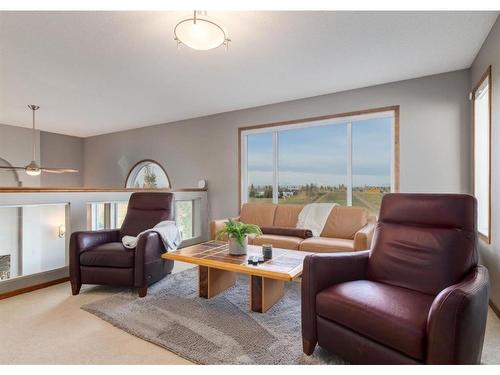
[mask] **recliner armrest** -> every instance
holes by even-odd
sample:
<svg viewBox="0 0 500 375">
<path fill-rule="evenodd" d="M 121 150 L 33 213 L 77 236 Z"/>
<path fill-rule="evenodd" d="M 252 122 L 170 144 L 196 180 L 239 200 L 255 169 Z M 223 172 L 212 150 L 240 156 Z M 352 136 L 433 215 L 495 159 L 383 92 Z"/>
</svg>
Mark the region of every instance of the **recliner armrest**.
<svg viewBox="0 0 500 375">
<path fill-rule="evenodd" d="M 357 232 L 355 233 L 353 247 L 355 251 L 366 250 L 370 249 L 373 236 L 376 224 L 377 223 L 368 223 Z"/>
<path fill-rule="evenodd" d="M 480 364 L 485 331 L 489 297 L 489 278 L 487 268 L 479 265 L 469 272 L 462 282 L 447 288 L 437 295 L 432 305 L 428 316 L 427 327 L 428 344 L 427 349 L 427 364 Z"/>
<path fill-rule="evenodd" d="M 316 296 L 319 292 L 328 287 L 339 283 L 361 279 L 365 279 L 370 251 L 363 251 L 352 253 L 341 253 L 319 254 L 309 255 L 305 257 L 303 266 L 302 283 L 302 331 L 303 339 L 307 341 L 314 346 L 317 341 L 316 318 Z"/>
<path fill-rule="evenodd" d="M 102 244 L 112 242 L 118 242 L 120 239 L 120 232 L 119 228 L 114 230 L 90 231 L 80 231 L 72 233 L 70 239 L 69 254 L 70 276 L 72 285 L 81 285 L 80 259 L 80 254 L 89 249 Z"/>
<path fill-rule="evenodd" d="M 157 232 L 151 231 L 144 233 L 139 236 L 136 248 L 136 262 L 141 253 L 144 254 L 144 259 L 143 263 L 148 263 L 156 261 L 160 259 L 162 254 L 166 252 L 166 250 L 160 235 Z"/>
<path fill-rule="evenodd" d="M 153 231 L 145 232 L 139 236 L 135 251 L 134 284 L 137 287 L 142 287 L 148 283 L 146 272 L 146 264 L 152 263 L 162 260 L 161 256 L 166 250 L 162 240 L 158 233 Z"/>
<path fill-rule="evenodd" d="M 212 220 L 210 223 L 210 238 L 211 240 L 215 240 L 215 236 L 217 232 L 221 229 L 226 221 L 228 221 L 228 219 L 219 219 L 215 220 Z M 236 218 L 232 218 L 232 220 L 237 221 L 239 221 L 240 218 L 238 217 L 234 217 Z M 227 240 L 227 238 L 222 239 L 225 240 Z"/>
<path fill-rule="evenodd" d="M 71 251 L 80 252 L 84 251 L 91 248 L 105 243 L 114 242 L 120 242 L 120 229 L 114 229 L 112 230 L 88 231 L 80 231 L 72 233 L 70 239 L 70 247 Z"/>
</svg>

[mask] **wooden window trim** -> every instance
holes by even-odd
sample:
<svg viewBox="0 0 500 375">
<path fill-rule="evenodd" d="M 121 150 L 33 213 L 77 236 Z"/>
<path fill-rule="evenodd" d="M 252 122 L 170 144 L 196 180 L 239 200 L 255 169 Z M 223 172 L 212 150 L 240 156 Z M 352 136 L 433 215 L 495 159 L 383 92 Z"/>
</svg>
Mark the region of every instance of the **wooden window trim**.
<svg viewBox="0 0 500 375">
<path fill-rule="evenodd" d="M 340 118 L 383 112 L 394 111 L 394 192 L 400 192 L 400 106 L 395 104 L 394 106 L 380 107 L 363 110 L 333 114 L 331 115 L 312 117 L 278 122 L 269 123 L 238 128 L 238 160 L 238 210 L 240 213 L 242 201 L 241 191 L 242 189 L 242 161 L 241 150 L 242 152 L 241 138 L 242 132 L 250 130 L 276 127 L 285 125 L 289 125 Z"/>
<path fill-rule="evenodd" d="M 474 197 L 475 195 L 475 118 L 475 95 L 477 91 L 487 78 L 488 80 L 488 92 L 489 98 L 488 102 L 489 122 L 488 126 L 489 136 L 488 154 L 489 162 L 489 171 L 488 202 L 489 200 L 488 209 L 488 235 L 486 236 L 478 231 L 478 237 L 488 244 L 491 244 L 492 230 L 491 226 L 492 218 L 492 146 L 491 138 L 492 130 L 492 84 L 491 65 L 488 67 L 472 90 L 472 144 L 472 189 Z"/>
</svg>

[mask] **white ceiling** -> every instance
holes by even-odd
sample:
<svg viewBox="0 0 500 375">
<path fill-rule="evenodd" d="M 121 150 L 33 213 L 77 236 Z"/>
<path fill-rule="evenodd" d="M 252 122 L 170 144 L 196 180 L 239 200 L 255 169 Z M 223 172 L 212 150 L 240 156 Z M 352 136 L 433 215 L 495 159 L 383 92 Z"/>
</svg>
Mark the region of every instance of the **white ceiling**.
<svg viewBox="0 0 500 375">
<path fill-rule="evenodd" d="M 214 12 L 209 14 L 226 27 L 232 42 L 227 52 L 222 48 L 206 52 L 195 51 L 185 48 L 177 49 L 173 37 L 173 28 L 188 12 L 0 12 L 0 123 L 19 126 L 31 126 L 31 117 L 26 104 L 41 105 L 36 124 L 42 130 L 80 136 L 89 136 L 340 91 L 461 69 L 469 67 L 497 17 L 497 12 L 429 12 L 425 13 L 327 12 Z"/>
</svg>

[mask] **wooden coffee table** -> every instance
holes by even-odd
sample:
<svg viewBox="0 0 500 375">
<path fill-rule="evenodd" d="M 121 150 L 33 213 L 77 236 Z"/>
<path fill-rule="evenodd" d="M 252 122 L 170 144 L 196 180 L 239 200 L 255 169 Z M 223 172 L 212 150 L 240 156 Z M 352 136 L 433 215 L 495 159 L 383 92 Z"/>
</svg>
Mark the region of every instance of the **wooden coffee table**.
<svg viewBox="0 0 500 375">
<path fill-rule="evenodd" d="M 235 256 L 229 255 L 227 242 L 215 241 L 210 241 L 163 254 L 162 258 L 199 265 L 199 296 L 208 299 L 235 285 L 236 273 L 242 273 L 250 275 L 250 309 L 255 312 L 265 312 L 283 297 L 284 291 L 284 283 L 292 281 L 302 275 L 303 259 L 311 253 L 307 252 L 273 248 L 273 258 L 255 266 L 247 264 L 248 256 L 261 255 L 262 251 L 260 246 L 248 245 L 248 254 L 243 256 Z"/>
</svg>

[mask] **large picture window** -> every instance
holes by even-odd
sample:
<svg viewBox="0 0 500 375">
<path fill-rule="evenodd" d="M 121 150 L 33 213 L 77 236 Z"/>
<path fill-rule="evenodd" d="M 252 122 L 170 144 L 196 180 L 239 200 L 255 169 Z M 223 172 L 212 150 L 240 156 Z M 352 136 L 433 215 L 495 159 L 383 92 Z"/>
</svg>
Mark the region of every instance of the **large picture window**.
<svg viewBox="0 0 500 375">
<path fill-rule="evenodd" d="M 398 106 L 381 109 L 277 124 L 265 125 L 240 129 L 241 202 L 293 203 L 334 202 L 343 205 L 365 206 L 372 214 L 378 214 L 382 196 L 386 192 L 398 190 L 399 141 Z"/>
<path fill-rule="evenodd" d="M 478 232 L 481 238 L 489 243 L 491 239 L 491 66 L 482 77 L 474 89 L 472 94 L 473 106 L 473 135 L 474 143 L 473 148 L 474 162 L 474 194 L 478 202 L 477 217 Z"/>
</svg>

